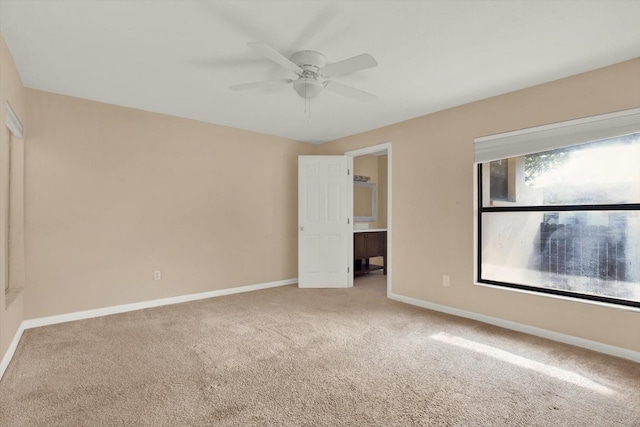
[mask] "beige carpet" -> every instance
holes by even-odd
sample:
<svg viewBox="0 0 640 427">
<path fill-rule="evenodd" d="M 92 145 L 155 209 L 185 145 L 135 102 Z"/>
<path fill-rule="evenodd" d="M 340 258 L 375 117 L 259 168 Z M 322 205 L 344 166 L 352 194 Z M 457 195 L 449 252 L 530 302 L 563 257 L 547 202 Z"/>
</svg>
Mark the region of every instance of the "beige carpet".
<svg viewBox="0 0 640 427">
<path fill-rule="evenodd" d="M 0 426 L 493 426 L 640 426 L 640 364 L 386 300 L 382 275 L 356 281 L 356 288 L 345 290 L 301 290 L 290 286 L 27 330 L 0 384 Z"/>
</svg>

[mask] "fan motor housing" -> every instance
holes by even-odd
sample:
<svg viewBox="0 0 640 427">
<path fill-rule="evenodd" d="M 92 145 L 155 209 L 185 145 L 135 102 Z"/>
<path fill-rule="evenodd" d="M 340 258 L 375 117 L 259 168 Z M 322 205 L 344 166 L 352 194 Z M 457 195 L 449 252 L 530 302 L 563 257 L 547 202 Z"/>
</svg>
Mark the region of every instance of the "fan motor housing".
<svg viewBox="0 0 640 427">
<path fill-rule="evenodd" d="M 319 52 L 306 50 L 304 51 L 300 51 L 293 54 L 290 59 L 293 62 L 305 71 L 311 71 L 317 73 L 319 69 L 324 67 L 327 63 L 326 57 Z"/>
</svg>

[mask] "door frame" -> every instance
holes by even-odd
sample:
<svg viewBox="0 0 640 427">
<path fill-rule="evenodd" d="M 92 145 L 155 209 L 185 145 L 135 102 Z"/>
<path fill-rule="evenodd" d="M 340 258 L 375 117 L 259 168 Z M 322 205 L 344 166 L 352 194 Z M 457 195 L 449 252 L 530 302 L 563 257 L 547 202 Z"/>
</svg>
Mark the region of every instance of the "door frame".
<svg viewBox="0 0 640 427">
<path fill-rule="evenodd" d="M 392 142 L 387 142 L 380 144 L 362 148 L 345 152 L 344 155 L 352 157 L 375 154 L 386 152 L 387 158 L 387 298 L 392 294 L 392 272 L 393 274 L 392 240 L 393 236 L 392 231 L 392 174 Z M 353 249 L 349 254 L 349 265 L 353 266 L 354 262 L 353 255 Z M 349 276 L 349 286 L 353 286 L 353 275 Z M 353 218 L 353 205 L 351 218 Z"/>
</svg>

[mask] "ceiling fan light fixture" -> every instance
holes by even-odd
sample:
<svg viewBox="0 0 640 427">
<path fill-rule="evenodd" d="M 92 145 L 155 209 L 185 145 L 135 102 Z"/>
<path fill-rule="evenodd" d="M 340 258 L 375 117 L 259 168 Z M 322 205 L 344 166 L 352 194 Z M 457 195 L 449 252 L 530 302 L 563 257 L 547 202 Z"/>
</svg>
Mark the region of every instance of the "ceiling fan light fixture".
<svg viewBox="0 0 640 427">
<path fill-rule="evenodd" d="M 303 78 L 293 81 L 293 87 L 299 96 L 305 99 L 310 99 L 316 97 L 322 90 L 324 86 L 321 82 L 315 79 L 311 78 Z"/>
</svg>

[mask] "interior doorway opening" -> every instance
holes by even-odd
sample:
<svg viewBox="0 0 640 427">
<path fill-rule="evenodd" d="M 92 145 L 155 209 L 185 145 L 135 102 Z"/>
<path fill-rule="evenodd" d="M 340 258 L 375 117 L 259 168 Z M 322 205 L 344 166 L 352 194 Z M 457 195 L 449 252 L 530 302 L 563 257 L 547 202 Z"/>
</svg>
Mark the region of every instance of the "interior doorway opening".
<svg viewBox="0 0 640 427">
<path fill-rule="evenodd" d="M 352 285 L 379 283 L 386 278 L 386 293 L 388 297 L 392 292 L 392 190 L 392 153 L 391 142 L 346 152 L 345 155 L 353 157 L 354 192 L 353 197 L 353 231 L 354 246 L 349 261 L 355 273 L 351 276 Z"/>
</svg>

